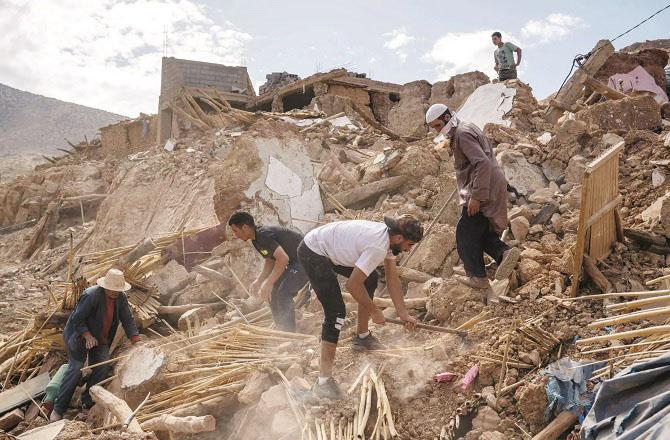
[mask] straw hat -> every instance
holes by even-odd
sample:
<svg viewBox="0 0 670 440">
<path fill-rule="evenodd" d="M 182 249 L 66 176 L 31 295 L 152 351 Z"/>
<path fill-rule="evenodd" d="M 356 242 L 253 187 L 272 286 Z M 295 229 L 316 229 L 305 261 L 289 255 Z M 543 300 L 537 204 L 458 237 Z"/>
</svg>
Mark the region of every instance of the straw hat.
<svg viewBox="0 0 670 440">
<path fill-rule="evenodd" d="M 120 270 L 112 268 L 107 273 L 105 276 L 98 279 L 97 282 L 98 285 L 108 290 L 121 292 L 129 290 L 131 287 L 131 285 L 125 281 L 123 274 Z"/>
</svg>

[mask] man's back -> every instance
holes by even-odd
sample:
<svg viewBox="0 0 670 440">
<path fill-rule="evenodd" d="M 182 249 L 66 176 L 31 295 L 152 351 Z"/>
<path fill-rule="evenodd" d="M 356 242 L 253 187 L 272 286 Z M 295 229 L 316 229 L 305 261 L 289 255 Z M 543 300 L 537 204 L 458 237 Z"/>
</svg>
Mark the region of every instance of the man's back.
<svg viewBox="0 0 670 440">
<path fill-rule="evenodd" d="M 256 235 L 252 243 L 259 253 L 265 258 L 271 258 L 278 245 L 281 246 L 289 258 L 289 264 L 297 263 L 297 248 L 303 237 L 301 234 L 293 230 L 279 226 L 258 226 L 255 233 Z"/>
</svg>

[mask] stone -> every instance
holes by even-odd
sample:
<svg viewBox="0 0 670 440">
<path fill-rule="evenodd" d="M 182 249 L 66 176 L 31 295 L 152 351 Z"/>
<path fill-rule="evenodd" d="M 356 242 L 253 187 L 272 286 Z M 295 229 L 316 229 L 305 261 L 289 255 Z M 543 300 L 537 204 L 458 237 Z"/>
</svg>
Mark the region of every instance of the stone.
<svg viewBox="0 0 670 440">
<path fill-rule="evenodd" d="M 260 408 L 271 413 L 282 409 L 288 406 L 286 391 L 283 384 L 278 384 L 272 386 L 261 394 L 259 402 L 259 408 Z"/>
<path fill-rule="evenodd" d="M 535 139 L 543 145 L 547 145 L 552 138 L 552 136 L 550 132 L 545 132 L 540 136 Z"/>
<path fill-rule="evenodd" d="M 488 432 L 484 432 L 479 436 L 479 440 L 507 440 L 508 437 L 506 436 L 502 433 L 498 431 L 486 431 Z"/>
<path fill-rule="evenodd" d="M 551 148 L 569 147 L 576 145 L 582 145 L 588 139 L 588 126 L 585 122 L 572 119 L 568 119 L 562 122 L 557 130 L 555 135 L 547 145 Z"/>
<path fill-rule="evenodd" d="M 611 147 L 625 140 L 624 139 L 624 138 L 620 136 L 615 133 L 607 132 L 609 133 L 604 134 L 602 138 L 602 143 L 607 147 Z"/>
<path fill-rule="evenodd" d="M 542 271 L 542 265 L 536 261 L 531 259 L 526 258 L 521 260 L 518 265 L 518 272 L 521 279 L 522 284 L 526 284 L 538 276 Z"/>
<path fill-rule="evenodd" d="M 19 408 L 12 411 L 8 412 L 0 417 L 0 429 L 3 432 L 9 432 L 20 423 L 23 421 L 25 416 L 24 411 Z"/>
<path fill-rule="evenodd" d="M 656 229 L 665 236 L 670 236 L 670 190 L 666 194 L 660 197 L 641 213 L 642 220 L 652 229 Z"/>
<path fill-rule="evenodd" d="M 553 214 L 550 220 L 553 228 L 555 232 L 561 232 L 563 229 L 563 223 L 561 215 L 558 213 L 554 213 L 556 214 Z"/>
<path fill-rule="evenodd" d="M 292 389 L 296 391 L 304 391 L 308 390 L 312 387 L 311 386 L 307 381 L 307 380 L 302 377 L 300 377 L 296 376 L 289 381 L 289 383 Z"/>
<path fill-rule="evenodd" d="M 520 242 L 525 241 L 527 235 L 530 227 L 530 222 L 526 217 L 520 216 L 513 219 L 510 223 L 511 228 L 514 238 Z"/>
<path fill-rule="evenodd" d="M 529 230 L 529 234 L 532 235 L 540 233 L 543 231 L 543 227 L 542 224 L 536 224 L 532 226 L 531 227 Z"/>
<path fill-rule="evenodd" d="M 501 420 L 501 419 L 497 412 L 488 406 L 483 406 L 478 409 L 477 414 L 472 421 L 472 428 L 476 430 L 487 431 L 491 431 L 497 429 Z"/>
<path fill-rule="evenodd" d="M 542 170 L 546 178 L 551 181 L 556 181 L 559 177 L 563 175 L 565 167 L 562 161 L 554 158 L 553 159 L 547 160 L 542 163 Z"/>
<path fill-rule="evenodd" d="M 427 99 L 411 96 L 403 98 L 393 106 L 388 115 L 389 123 L 389 129 L 400 136 L 423 137 L 428 133 L 428 129 L 425 123 L 425 113 L 429 106 Z"/>
<path fill-rule="evenodd" d="M 298 434 L 299 428 L 294 414 L 288 407 L 276 413 L 272 419 L 271 427 L 271 431 L 273 435 L 273 438 L 284 438 L 292 432 L 296 431 L 296 435 Z"/>
<path fill-rule="evenodd" d="M 522 153 L 515 151 L 508 150 L 498 154 L 497 159 L 503 169 L 506 178 L 509 184 L 517 190 L 522 195 L 527 196 L 538 190 L 547 187 L 547 181 L 541 169 L 536 165 L 530 164 Z"/>
<path fill-rule="evenodd" d="M 287 369 L 284 373 L 284 375 L 289 381 L 295 377 L 302 377 L 303 375 L 303 369 L 301 365 L 297 363 L 293 363 Z"/>
<path fill-rule="evenodd" d="M 655 168 L 652 172 L 651 178 L 653 187 L 657 187 L 661 186 L 665 182 L 666 178 L 664 173 L 659 169 Z"/>
<path fill-rule="evenodd" d="M 541 383 L 530 383 L 523 386 L 518 389 L 515 394 L 515 398 L 517 401 L 517 409 L 525 421 L 532 426 L 540 426 L 544 424 L 545 411 L 548 403 L 545 389 L 545 385 L 542 381 Z"/>
<path fill-rule="evenodd" d="M 161 297 L 166 298 L 186 287 L 195 277 L 195 274 L 190 275 L 184 267 L 175 260 L 170 260 L 167 264 L 152 274 L 149 280 L 151 283 L 155 285 Z"/>
<path fill-rule="evenodd" d="M 453 316 L 455 311 L 464 306 L 467 301 L 474 301 L 481 302 L 482 298 L 482 293 L 474 289 L 467 287 L 453 278 L 449 278 L 443 279 L 439 278 L 435 278 L 426 282 L 428 285 L 426 289 L 429 297 L 426 306 L 428 313 L 436 319 L 442 322 L 449 322 L 457 317 Z"/>
<path fill-rule="evenodd" d="M 407 267 L 436 276 L 447 258 L 455 249 L 455 229 L 449 225 L 439 224 L 435 224 L 430 235 L 423 240 L 421 247 L 418 248 L 407 264 Z"/>
<path fill-rule="evenodd" d="M 530 195 L 527 199 L 532 203 L 545 204 L 551 201 L 556 194 L 560 190 L 554 181 L 550 182 L 548 187 L 539 189 Z"/>
<path fill-rule="evenodd" d="M 259 400 L 261 396 L 272 384 L 272 383 L 267 373 L 256 371 L 248 378 L 244 388 L 238 393 L 238 401 L 243 404 L 251 404 Z"/>
<path fill-rule="evenodd" d="M 591 125 L 597 126 L 604 130 L 651 130 L 660 126 L 661 122 L 660 106 L 652 96 L 645 95 L 641 96 L 629 97 L 617 100 L 609 100 L 599 103 L 580 111 L 576 114 L 576 118 Z"/>
<path fill-rule="evenodd" d="M 474 71 L 455 75 L 451 77 L 448 81 L 439 81 L 433 84 L 430 96 L 429 104 L 442 103 L 447 105 L 451 110 L 456 111 L 460 108 L 467 98 L 476 89 L 481 85 L 489 83 L 490 81 L 487 75 L 479 71 Z"/>
<path fill-rule="evenodd" d="M 583 177 L 587 164 L 587 159 L 579 155 L 577 155 L 570 158 L 568 165 L 565 171 L 565 179 L 566 183 L 581 184 Z"/>
<path fill-rule="evenodd" d="M 437 174 L 440 168 L 440 162 L 425 146 L 417 145 L 412 145 L 405 150 L 400 160 L 389 172 L 389 176 L 404 176 L 419 181 L 426 176 Z"/>
</svg>

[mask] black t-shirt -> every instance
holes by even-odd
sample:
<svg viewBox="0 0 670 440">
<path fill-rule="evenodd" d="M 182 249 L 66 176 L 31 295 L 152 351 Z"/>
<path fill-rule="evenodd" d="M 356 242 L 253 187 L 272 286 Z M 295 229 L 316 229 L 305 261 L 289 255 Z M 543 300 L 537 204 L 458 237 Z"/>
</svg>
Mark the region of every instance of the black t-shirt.
<svg viewBox="0 0 670 440">
<path fill-rule="evenodd" d="M 273 255 L 278 246 L 281 246 L 289 258 L 289 264 L 293 264 L 298 262 L 297 255 L 297 247 L 303 238 L 302 234 L 287 228 L 278 226 L 258 226 L 256 229 L 256 238 L 251 242 L 263 258 L 269 258 L 274 259 Z"/>
</svg>

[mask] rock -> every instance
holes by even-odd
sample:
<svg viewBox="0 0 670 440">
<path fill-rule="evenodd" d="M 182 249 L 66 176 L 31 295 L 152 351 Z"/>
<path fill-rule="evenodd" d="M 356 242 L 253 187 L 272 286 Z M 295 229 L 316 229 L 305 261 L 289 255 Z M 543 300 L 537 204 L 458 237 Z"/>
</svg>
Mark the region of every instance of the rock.
<svg viewBox="0 0 670 440">
<path fill-rule="evenodd" d="M 273 413 L 282 409 L 288 406 L 288 402 L 285 389 L 283 384 L 276 384 L 265 391 L 260 395 L 259 407 L 268 412 Z"/>
<path fill-rule="evenodd" d="M 0 417 L 0 429 L 4 432 L 9 432 L 20 423 L 24 420 L 25 415 L 23 410 L 18 408 L 5 414 Z"/>
<path fill-rule="evenodd" d="M 550 221 L 555 232 L 561 232 L 563 229 L 563 223 L 561 215 L 558 213 L 554 213 L 556 214 L 553 214 Z"/>
<path fill-rule="evenodd" d="M 535 139 L 543 145 L 547 145 L 552 138 L 552 136 L 550 132 L 545 132 L 540 136 Z"/>
<path fill-rule="evenodd" d="M 449 322 L 456 316 L 452 316 L 455 310 L 462 308 L 465 302 L 470 301 L 482 302 L 482 294 L 479 290 L 472 289 L 451 278 L 444 279 L 436 278 L 427 282 L 431 284 L 427 288 L 429 299 L 426 305 L 427 311 L 436 319 L 442 322 Z"/>
<path fill-rule="evenodd" d="M 640 214 L 642 219 L 651 229 L 658 229 L 664 236 L 670 236 L 670 190 L 666 194 L 660 197 Z"/>
<path fill-rule="evenodd" d="M 529 230 L 530 227 L 530 223 L 526 217 L 520 216 L 515 218 L 510 222 L 511 228 L 514 238 L 520 242 L 524 242 Z"/>
<path fill-rule="evenodd" d="M 527 423 L 533 426 L 542 426 L 544 423 L 545 411 L 548 403 L 546 394 L 544 381 L 540 383 L 530 383 L 523 386 L 518 389 L 515 394 L 515 398 L 517 401 L 517 409 Z"/>
<path fill-rule="evenodd" d="M 149 281 L 155 285 L 161 297 L 166 298 L 181 290 L 189 284 L 191 280 L 195 278 L 195 273 L 191 276 L 184 267 L 174 260 L 170 260 L 165 266 L 158 270 L 151 276 Z"/>
<path fill-rule="evenodd" d="M 614 133 L 609 132 L 605 134 L 604 134 L 602 138 L 602 142 L 605 146 L 610 147 L 614 146 L 623 141 L 624 141 L 624 138 Z"/>
<path fill-rule="evenodd" d="M 421 246 L 417 250 L 407 264 L 407 267 L 414 269 L 433 275 L 437 275 L 448 257 L 455 248 L 455 229 L 449 225 L 439 224 L 435 224 L 430 235 L 424 239 Z"/>
<path fill-rule="evenodd" d="M 579 209 L 581 202 L 581 193 L 582 189 L 580 184 L 580 186 L 576 186 L 571 189 L 563 198 L 563 202 L 568 204 L 570 208 L 575 209 Z"/>
<path fill-rule="evenodd" d="M 555 182 L 550 182 L 548 187 L 539 189 L 529 196 L 528 200 L 533 203 L 544 204 L 549 203 L 559 190 L 559 189 Z"/>
<path fill-rule="evenodd" d="M 308 390 L 312 387 L 311 386 L 307 381 L 307 380 L 302 377 L 295 377 L 289 381 L 291 388 L 296 391 L 304 391 Z"/>
<path fill-rule="evenodd" d="M 390 169 L 389 174 L 392 176 L 404 176 L 419 181 L 426 176 L 437 174 L 440 168 L 440 162 L 425 146 L 417 145 L 412 145 L 406 149 L 397 165 Z"/>
<path fill-rule="evenodd" d="M 389 129 L 401 136 L 422 137 L 428 133 L 428 129 L 425 123 L 425 113 L 429 106 L 427 99 L 418 97 L 404 97 L 392 107 L 388 114 L 389 124 Z"/>
<path fill-rule="evenodd" d="M 589 124 L 597 126 L 604 130 L 630 130 L 634 129 L 645 130 L 651 130 L 661 125 L 660 106 L 652 96 L 645 95 L 643 96 L 629 97 L 618 100 L 609 100 L 599 103 L 580 111 L 576 114 L 576 118 Z"/>
<path fill-rule="evenodd" d="M 568 119 L 561 123 L 554 136 L 549 143 L 547 147 L 554 148 L 568 147 L 576 145 L 583 145 L 588 139 L 588 127 L 585 122 L 572 119 Z"/>
<path fill-rule="evenodd" d="M 301 365 L 297 363 L 292 363 L 289 367 L 284 373 L 284 375 L 289 381 L 295 377 L 302 377 L 303 375 L 303 369 Z"/>
<path fill-rule="evenodd" d="M 565 179 L 566 183 L 581 184 L 583 177 L 587 164 L 587 159 L 579 155 L 577 155 L 570 158 L 568 165 L 565 171 Z"/>
<path fill-rule="evenodd" d="M 472 428 L 477 430 L 486 431 L 492 431 L 498 428 L 501 419 L 497 412 L 488 406 L 484 406 L 479 408 L 477 414 L 472 421 Z"/>
<path fill-rule="evenodd" d="M 540 224 L 536 224 L 532 226 L 531 227 L 529 230 L 529 234 L 532 235 L 540 233 L 543 231 L 543 226 Z"/>
<path fill-rule="evenodd" d="M 521 279 L 522 284 L 525 284 L 537 277 L 542 271 L 542 265 L 536 261 L 531 259 L 526 258 L 521 260 L 518 265 L 518 272 Z"/>
<path fill-rule="evenodd" d="M 547 186 L 547 182 L 541 169 L 537 166 L 529 163 L 522 153 L 509 150 L 498 154 L 497 159 L 503 169 L 506 178 L 509 184 L 513 187 L 521 194 L 526 196 L 534 192 Z"/>
<path fill-rule="evenodd" d="M 562 161 L 554 158 L 543 162 L 542 165 L 542 170 L 544 174 L 547 179 L 553 181 L 557 180 L 560 176 L 564 174 L 564 169 L 565 167 Z"/>
<path fill-rule="evenodd" d="M 261 396 L 272 384 L 272 383 L 267 373 L 256 371 L 248 378 L 245 386 L 238 394 L 238 401 L 243 404 L 251 404 L 259 400 Z"/>
<path fill-rule="evenodd" d="M 656 168 L 652 171 L 651 179 L 652 177 L 652 183 L 653 187 L 657 187 L 661 186 L 665 182 L 666 178 L 664 173 L 660 170 L 660 169 Z"/>
<path fill-rule="evenodd" d="M 488 432 L 484 432 L 480 435 L 479 440 L 506 440 L 507 438 L 504 434 L 498 431 L 486 431 Z"/>
<path fill-rule="evenodd" d="M 441 103 L 445 104 L 454 111 L 458 110 L 472 92 L 481 85 L 489 83 L 490 81 L 487 75 L 479 71 L 474 71 L 452 76 L 448 81 L 439 81 L 433 84 L 430 96 L 429 104 Z"/>
<path fill-rule="evenodd" d="M 299 429 L 295 416 L 289 408 L 286 408 L 276 413 L 272 419 L 271 427 L 271 431 L 273 435 L 273 438 L 283 438 L 295 430 L 297 436 Z"/>
</svg>

